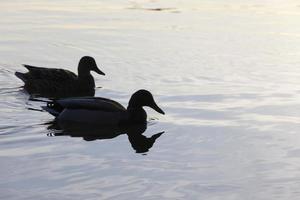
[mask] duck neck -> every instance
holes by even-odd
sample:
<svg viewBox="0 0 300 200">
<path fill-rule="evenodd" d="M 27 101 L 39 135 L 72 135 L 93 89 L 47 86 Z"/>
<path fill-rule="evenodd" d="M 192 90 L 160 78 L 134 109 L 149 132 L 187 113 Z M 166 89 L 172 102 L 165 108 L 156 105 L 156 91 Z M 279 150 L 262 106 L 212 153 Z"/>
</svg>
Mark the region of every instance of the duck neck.
<svg viewBox="0 0 300 200">
<path fill-rule="evenodd" d="M 81 65 L 79 65 L 78 68 L 78 78 L 81 79 L 91 76 L 90 70 L 86 68 L 88 67 Z"/>
<path fill-rule="evenodd" d="M 129 118 L 131 122 L 136 123 L 144 123 L 146 122 L 147 116 L 146 112 L 143 108 L 139 106 L 140 107 L 133 107 L 129 106 L 128 105 L 127 110 L 129 114 Z"/>
</svg>

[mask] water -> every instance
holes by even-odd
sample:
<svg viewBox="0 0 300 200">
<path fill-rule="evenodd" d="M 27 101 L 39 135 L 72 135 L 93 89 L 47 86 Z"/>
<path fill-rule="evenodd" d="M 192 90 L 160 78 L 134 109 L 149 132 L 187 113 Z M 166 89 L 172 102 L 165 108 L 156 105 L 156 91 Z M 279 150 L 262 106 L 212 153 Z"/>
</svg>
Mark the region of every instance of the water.
<svg viewBox="0 0 300 200">
<path fill-rule="evenodd" d="M 256 1 L 224 0 L 212 1 L 205 0 L 173 1 L 96 1 L 50 1 L 32 0 L 25 3 L 14 0 L 1 2 L 0 11 L 0 111 L 0 159 L 1 163 L 0 180 L 0 199 L 164 199 L 297 199 L 300 192 L 300 102 L 300 25 L 300 5 L 296 0 Z M 19 87 L 23 84 L 14 75 L 15 70 L 25 71 L 21 64 L 29 64 L 48 67 L 62 67 L 75 71 L 80 57 L 86 55 L 94 56 L 101 70 L 107 73 L 105 77 L 94 74 L 97 87 L 96 95 L 114 99 L 126 106 L 131 94 L 141 88 L 150 90 L 161 108 L 166 112 L 165 117 L 147 108 L 150 123 L 144 135 L 148 137 L 164 131 L 147 153 L 136 153 L 125 134 L 120 135 L 112 139 L 85 141 L 79 137 L 62 136 L 53 137 L 45 124 L 53 119 L 49 114 L 27 109 L 32 108 L 38 109 L 43 103 L 28 101 L 28 95 Z"/>
</svg>

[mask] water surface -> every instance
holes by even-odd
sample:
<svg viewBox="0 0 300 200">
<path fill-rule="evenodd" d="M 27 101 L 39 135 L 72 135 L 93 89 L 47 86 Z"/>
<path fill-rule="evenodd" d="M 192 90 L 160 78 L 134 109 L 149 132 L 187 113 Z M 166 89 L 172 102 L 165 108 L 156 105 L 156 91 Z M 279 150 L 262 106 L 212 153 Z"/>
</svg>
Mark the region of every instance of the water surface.
<svg viewBox="0 0 300 200">
<path fill-rule="evenodd" d="M 300 186 L 300 66 L 300 5 L 296 0 L 256 1 L 225 0 L 211 1 L 202 0 L 174 1 L 96 1 L 50 1 L 32 0 L 25 3 L 14 0 L 1 2 L 0 11 L 0 114 L 1 118 L 0 127 L 0 199 L 133 199 L 220 199 L 224 200 L 239 199 L 295 199 L 299 197 Z M 25 71 L 21 64 L 29 64 L 48 67 L 62 67 L 75 71 L 79 60 L 84 55 L 94 56 L 101 70 L 107 73 L 105 77 L 94 74 L 97 86 L 96 95 L 114 99 L 126 106 L 131 94 L 141 88 L 148 89 L 165 112 L 165 117 L 147 108 L 149 123 L 144 135 L 148 137 L 159 132 L 165 131 L 147 153 L 135 153 L 125 133 L 112 139 L 87 141 L 79 137 L 60 136 L 52 137 L 45 124 L 53 119 L 49 114 L 27 109 L 40 107 L 44 103 L 28 101 L 29 96 L 20 88 L 23 83 L 14 76 L 14 71 Z"/>
</svg>

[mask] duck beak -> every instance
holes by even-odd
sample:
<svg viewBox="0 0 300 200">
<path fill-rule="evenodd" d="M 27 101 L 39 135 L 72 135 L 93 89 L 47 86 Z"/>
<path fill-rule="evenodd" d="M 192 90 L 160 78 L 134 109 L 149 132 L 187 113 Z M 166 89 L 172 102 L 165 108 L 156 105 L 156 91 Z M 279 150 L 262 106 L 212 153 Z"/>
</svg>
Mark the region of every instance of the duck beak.
<svg viewBox="0 0 300 200">
<path fill-rule="evenodd" d="M 158 107 L 158 106 L 155 102 L 150 106 L 148 107 L 150 107 L 159 113 L 160 113 L 164 115 L 165 114 L 163 110 L 162 109 Z"/>
<path fill-rule="evenodd" d="M 92 70 L 101 75 L 105 75 L 105 73 L 98 69 L 97 65 L 94 70 Z"/>
</svg>

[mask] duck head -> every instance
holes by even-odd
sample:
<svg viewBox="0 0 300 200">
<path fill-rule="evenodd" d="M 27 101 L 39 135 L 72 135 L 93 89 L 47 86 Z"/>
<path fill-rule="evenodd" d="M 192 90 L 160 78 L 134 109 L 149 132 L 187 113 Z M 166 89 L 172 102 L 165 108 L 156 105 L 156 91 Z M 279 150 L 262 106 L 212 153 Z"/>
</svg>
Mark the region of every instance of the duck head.
<svg viewBox="0 0 300 200">
<path fill-rule="evenodd" d="M 142 89 L 143 90 L 139 90 L 132 95 L 129 101 L 128 108 L 140 108 L 144 106 L 147 106 L 153 109 L 159 113 L 164 114 L 165 114 L 163 110 L 160 108 L 158 106 L 154 100 L 153 96 L 149 91 Z"/>
<path fill-rule="evenodd" d="M 100 70 L 97 66 L 96 62 L 94 58 L 89 56 L 85 56 L 81 58 L 79 62 L 78 69 L 78 74 L 89 74 L 90 71 L 93 71 L 101 75 L 105 75 L 105 73 Z"/>
</svg>

